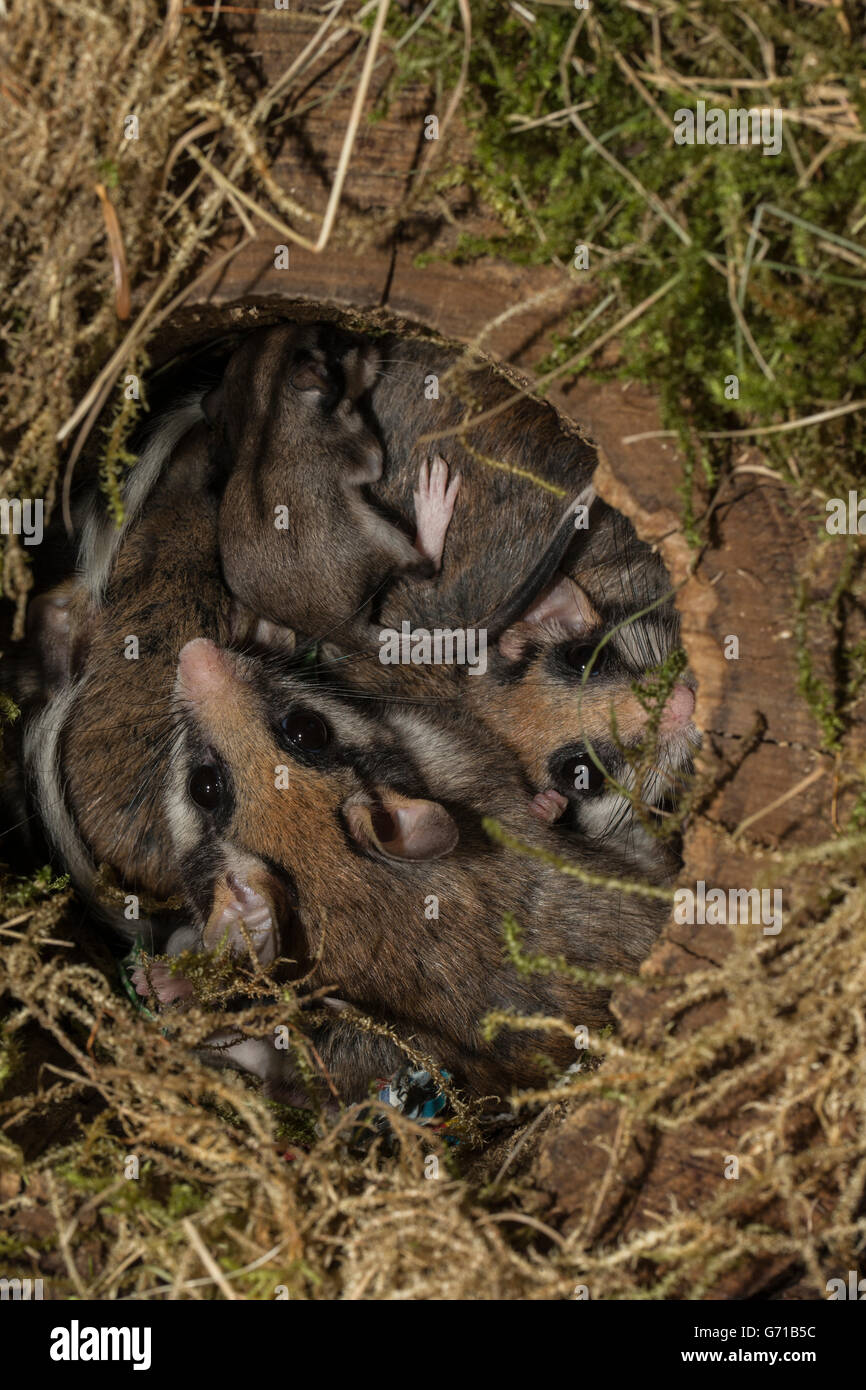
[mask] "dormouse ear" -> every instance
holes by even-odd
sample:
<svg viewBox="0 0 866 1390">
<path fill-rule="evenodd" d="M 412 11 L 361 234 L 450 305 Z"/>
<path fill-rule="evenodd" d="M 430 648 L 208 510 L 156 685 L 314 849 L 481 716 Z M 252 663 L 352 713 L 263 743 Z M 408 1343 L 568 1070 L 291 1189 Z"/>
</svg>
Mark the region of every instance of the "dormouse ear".
<svg viewBox="0 0 866 1390">
<path fill-rule="evenodd" d="M 370 388 L 376 379 L 379 371 L 379 357 L 371 342 L 354 345 L 340 358 L 341 366 L 345 375 L 349 395 L 354 400 Z"/>
<path fill-rule="evenodd" d="M 77 630 L 85 590 L 82 582 L 77 578 L 62 583 L 56 588 L 32 600 L 28 606 L 27 617 L 28 642 L 36 657 L 42 692 L 45 696 L 52 696 L 73 677 L 83 656 L 81 634 Z"/>
<path fill-rule="evenodd" d="M 381 797 L 377 802 L 348 804 L 343 811 L 352 837 L 365 849 L 395 860 L 424 861 L 444 857 L 455 848 L 459 837 L 456 823 L 444 808 L 436 802 L 406 798 L 386 789 L 381 789 Z"/>
<path fill-rule="evenodd" d="M 601 625 L 601 619 L 585 591 L 570 578 L 563 576 L 546 593 L 541 596 L 523 616 L 523 621 L 531 623 L 558 622 L 567 628 L 570 635 L 581 636 Z"/>
<path fill-rule="evenodd" d="M 327 394 L 333 389 L 333 384 L 324 364 L 313 358 L 309 358 L 301 362 L 293 371 L 290 376 L 290 384 L 300 391 L 315 391 L 321 394 Z"/>
<path fill-rule="evenodd" d="M 522 616 L 520 622 L 507 630 L 500 639 L 498 645 L 501 654 L 511 660 L 519 660 L 530 637 L 532 625 L 555 624 L 567 637 L 580 637 L 601 626 L 601 618 L 584 590 L 570 578 L 561 576 L 552 587 L 542 594 Z"/>
</svg>

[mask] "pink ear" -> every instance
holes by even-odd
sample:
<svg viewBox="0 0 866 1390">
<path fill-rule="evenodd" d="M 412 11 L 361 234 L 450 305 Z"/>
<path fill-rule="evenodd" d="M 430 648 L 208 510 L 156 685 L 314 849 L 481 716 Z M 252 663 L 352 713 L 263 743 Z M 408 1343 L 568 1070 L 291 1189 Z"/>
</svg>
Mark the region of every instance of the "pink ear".
<svg viewBox="0 0 866 1390">
<path fill-rule="evenodd" d="M 571 579 L 563 576 L 556 584 L 537 600 L 523 616 L 522 621 L 529 623 L 558 622 L 567 628 L 570 634 L 577 636 L 583 635 L 600 625 L 601 619 L 585 592 Z"/>
<path fill-rule="evenodd" d="M 498 648 L 501 654 L 511 661 L 520 659 L 528 642 L 532 640 L 532 625 L 556 624 L 564 630 L 564 635 L 571 637 L 583 636 L 601 625 L 601 619 L 584 590 L 569 578 L 562 576 L 554 585 L 538 598 L 517 623 L 503 633 L 498 642 Z"/>
<path fill-rule="evenodd" d="M 384 790 L 380 801 L 373 803 L 356 803 L 345 806 L 345 818 L 353 838 L 364 848 L 398 860 L 423 861 L 443 857 L 453 850 L 459 838 L 457 826 L 446 810 L 433 801 L 409 799 Z"/>
</svg>

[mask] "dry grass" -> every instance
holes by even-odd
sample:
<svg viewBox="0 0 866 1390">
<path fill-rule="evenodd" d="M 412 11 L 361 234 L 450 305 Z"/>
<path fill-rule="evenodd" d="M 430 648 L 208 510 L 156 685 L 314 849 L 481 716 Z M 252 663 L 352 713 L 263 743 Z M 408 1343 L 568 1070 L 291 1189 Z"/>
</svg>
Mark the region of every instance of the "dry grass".
<svg viewBox="0 0 866 1390">
<path fill-rule="evenodd" d="M 802 1272 L 812 1296 L 821 1296 L 827 1272 L 856 1266 L 866 1222 L 862 1214 L 866 1118 L 866 918 L 861 889 L 866 837 L 859 835 L 773 867 L 773 880 L 786 885 L 785 941 L 756 944 L 748 927 L 723 965 L 667 986 L 650 1045 L 593 1039 L 605 1061 L 552 1091 L 515 1098 L 522 1120 L 487 1133 L 472 1108 L 446 1130 L 460 1146 L 393 1115 L 392 1139 L 359 1140 L 359 1109 L 322 1119 L 319 1137 L 303 1134 L 298 1113 L 279 1112 L 240 1077 L 207 1069 L 190 1052 L 214 1023 L 200 1010 L 169 1020 L 170 1036 L 134 1012 L 99 958 L 86 959 L 72 943 L 63 892 L 31 907 L 4 938 L 0 985 L 7 1004 L 3 1055 L 13 1074 L 1 1108 L 4 1272 L 44 1277 L 53 1297 L 229 1297 L 191 1244 L 190 1221 L 235 1297 L 273 1298 L 281 1285 L 295 1298 L 561 1298 L 585 1282 L 593 1298 L 704 1297 L 736 1266 L 781 1261 Z M 722 1180 L 723 1153 L 710 1154 L 719 1171 L 713 1197 L 683 1211 L 663 1211 L 611 1246 L 599 1239 L 590 1214 L 635 1134 L 674 1135 L 723 1122 L 740 1163 L 740 1181 Z M 614 1097 L 620 1109 L 610 1177 L 588 1191 L 587 1208 L 563 1236 L 532 1166 L 538 1130 L 496 1183 L 503 1162 L 532 1128 L 530 1120 L 541 1104 L 551 1125 L 575 1103 Z M 250 1006 L 241 1019 L 257 1035 L 300 1017 L 282 1000 Z M 676 1024 L 690 1008 L 725 998 L 726 1013 L 680 1036 Z M 130 1155 L 138 1158 L 138 1181 L 126 1177 Z M 439 1177 L 428 1177 L 431 1154 L 439 1161 Z"/>
</svg>

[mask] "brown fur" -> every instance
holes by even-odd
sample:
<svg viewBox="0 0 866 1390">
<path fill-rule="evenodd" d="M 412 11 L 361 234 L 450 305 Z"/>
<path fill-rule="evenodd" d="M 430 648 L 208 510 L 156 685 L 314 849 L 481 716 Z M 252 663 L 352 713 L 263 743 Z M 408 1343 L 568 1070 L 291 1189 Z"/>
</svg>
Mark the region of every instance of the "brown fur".
<svg viewBox="0 0 866 1390">
<path fill-rule="evenodd" d="M 410 528 L 417 452 L 432 446 L 420 443 L 420 436 L 458 427 L 464 419 L 511 401 L 506 410 L 463 433 L 446 434 L 434 445 L 462 477 L 460 500 L 449 528 L 442 570 L 434 586 L 412 585 L 397 581 L 388 592 L 382 610 L 382 625 L 395 626 L 408 615 L 419 626 L 482 626 L 520 585 L 554 537 L 566 506 L 588 484 L 597 464 L 597 451 L 592 441 L 545 402 L 526 396 L 516 397 L 516 386 L 501 372 L 486 364 L 448 376 L 460 357 L 460 352 L 419 338 L 388 335 L 376 341 L 382 367 L 370 394 L 370 417 L 381 437 L 385 455 L 382 476 L 369 486 L 375 500 Z M 580 551 L 580 564 L 597 575 L 598 587 L 610 597 L 630 602 L 663 592 L 669 585 L 661 561 L 636 536 L 628 522 L 600 503 Z M 439 377 L 439 399 L 427 399 L 424 383 L 431 374 Z M 528 473 L 555 485 L 559 493 L 543 489 Z"/>
<path fill-rule="evenodd" d="M 604 969 L 636 969 L 651 944 L 663 917 L 661 905 L 585 887 L 538 861 L 492 843 L 480 827 L 481 814 L 490 814 L 528 843 L 562 852 L 563 841 L 531 819 L 528 788 L 508 753 L 467 715 L 356 707 L 291 677 L 274 676 L 257 662 L 223 653 L 221 674 L 208 698 L 192 698 L 180 683 L 179 699 L 187 727 L 187 756 L 172 793 L 185 878 L 205 924 L 225 875 L 254 860 L 259 892 L 271 873 L 270 895 L 279 903 L 291 883 L 298 899 L 280 948 L 304 969 L 317 958 L 310 985 L 322 986 L 367 1014 L 389 1021 L 476 1093 L 531 1083 L 541 1076 L 535 1054 L 544 1049 L 562 1066 L 575 1057 L 571 1041 L 506 1030 L 493 1044 L 481 1040 L 479 1022 L 492 1008 L 553 1013 L 596 1029 L 607 1020 L 606 993 L 550 974 L 522 978 L 503 957 L 502 919 L 514 911 L 525 931 L 525 949 Z M 460 836 L 453 854 L 427 862 L 386 859 L 359 844 L 350 834 L 347 809 L 359 804 L 387 804 L 393 795 L 432 797 L 453 818 Z M 321 767 L 302 763 L 276 741 L 273 731 L 278 714 L 299 707 L 324 717 L 333 731 L 333 744 Z M 226 768 L 235 796 L 222 821 L 182 806 L 188 771 L 209 748 Z M 344 1096 L 363 1096 L 371 1077 L 329 1028 L 321 1040 L 326 1060 Z M 567 847 L 567 853 L 600 874 L 617 871 L 616 859 Z M 432 893 L 439 899 L 439 920 L 425 919 L 425 899 Z M 289 766 L 289 789 L 275 789 L 275 767 Z M 275 913 L 286 927 L 285 908 Z"/>
<path fill-rule="evenodd" d="M 554 681 L 541 661 L 534 661 L 529 666 L 523 679 L 507 685 L 475 678 L 467 682 L 466 696 L 472 709 L 503 742 L 526 772 L 534 787 L 540 790 L 550 784 L 549 759 L 555 748 L 569 743 L 588 740 L 595 746 L 608 746 L 614 727 L 619 739 L 627 746 L 637 744 L 646 732 L 647 713 L 625 681 L 602 684 L 600 688 L 588 684 L 582 691 Z"/>
<path fill-rule="evenodd" d="M 102 604 L 94 605 L 83 582 L 78 587 L 70 634 L 70 678 L 80 681 L 61 741 L 66 800 L 94 861 L 111 867 L 125 885 L 161 899 L 177 893 L 179 887 L 159 796 L 168 763 L 171 731 L 170 705 L 178 654 L 187 640 L 204 634 L 227 640 L 229 600 L 220 579 L 216 540 L 216 507 L 207 490 L 207 450 L 202 426 L 185 437 L 140 522 L 123 538 Z M 139 638 L 139 659 L 125 658 L 125 639 L 131 634 Z"/>
<path fill-rule="evenodd" d="M 204 405 L 213 425 L 216 452 L 229 474 L 218 522 L 225 580 L 233 594 L 255 612 L 315 639 L 339 632 L 367 641 L 365 618 L 372 595 L 379 592 L 394 572 L 410 570 L 427 576 L 431 568 L 406 536 L 367 503 L 361 489 L 381 474 L 382 450 L 357 409 L 357 400 L 373 379 L 375 357 L 370 347 L 316 325 L 261 330 L 247 338 L 229 361 L 222 383 Z M 277 529 L 274 514 L 277 507 L 288 509 L 288 529 Z"/>
</svg>

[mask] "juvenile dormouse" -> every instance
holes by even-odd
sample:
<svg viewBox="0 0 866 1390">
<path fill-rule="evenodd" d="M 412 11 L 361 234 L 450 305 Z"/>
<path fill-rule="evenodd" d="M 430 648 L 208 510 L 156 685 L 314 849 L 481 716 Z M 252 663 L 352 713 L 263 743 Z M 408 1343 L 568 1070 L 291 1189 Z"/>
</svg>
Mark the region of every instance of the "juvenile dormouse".
<svg viewBox="0 0 866 1390">
<path fill-rule="evenodd" d="M 417 626 L 488 627 L 506 600 L 518 590 L 556 535 L 565 506 L 590 483 L 599 458 L 593 442 L 546 401 L 519 394 L 519 384 L 502 370 L 480 361 L 466 368 L 461 350 L 416 336 L 389 334 L 375 340 L 381 364 L 369 395 L 369 414 L 384 448 L 382 476 L 370 484 L 370 492 L 384 509 L 410 523 L 417 450 L 437 448 L 462 479 L 459 503 L 451 520 L 443 566 L 435 584 L 411 586 L 399 581 L 387 592 L 381 612 L 383 626 L 397 627 L 408 615 Z M 580 555 L 587 546 L 591 565 L 651 570 L 659 593 L 668 585 L 662 564 L 636 537 L 633 529 L 604 504 L 597 503 Z M 465 420 L 499 411 L 463 430 Z M 422 436 L 444 434 L 426 443 Z"/>
<path fill-rule="evenodd" d="M 543 1049 L 564 1066 L 574 1057 L 572 1042 L 525 1031 L 501 1032 L 493 1043 L 482 1038 L 480 1021 L 492 1009 L 555 1015 L 595 1028 L 607 1021 L 606 990 L 555 974 L 520 975 L 503 954 L 502 919 L 513 912 L 524 930 L 523 949 L 590 968 L 634 970 L 648 952 L 666 911 L 664 903 L 586 886 L 549 865 L 492 841 L 480 826 L 483 814 L 495 817 L 507 831 L 536 848 L 562 852 L 562 841 L 530 814 L 531 790 L 507 750 L 464 711 L 348 701 L 274 663 L 229 652 L 201 639 L 181 651 L 176 688 L 177 756 L 166 796 L 174 847 L 205 947 L 250 950 L 264 963 L 285 956 L 311 988 L 326 987 L 332 998 L 391 1025 L 477 1095 L 538 1081 L 543 1071 L 536 1054 Z M 362 1098 L 370 1080 L 367 1053 L 355 1049 L 340 1017 L 315 1038 L 326 1067 L 346 1100 Z M 619 869 L 616 857 L 575 844 L 571 857 L 584 867 L 608 878 Z"/>
<path fill-rule="evenodd" d="M 388 666 L 384 673 L 370 657 L 322 650 L 347 687 L 398 699 L 459 700 L 500 739 L 525 772 L 536 792 L 534 811 L 540 818 L 580 833 L 598 846 L 606 844 L 643 867 L 674 866 L 675 858 L 648 827 L 657 808 L 672 802 L 691 768 L 691 756 L 699 741 L 692 719 L 695 682 L 687 675 L 677 679 L 662 711 L 651 714 L 651 699 L 641 699 L 634 686 L 651 682 L 653 670 L 670 659 L 678 646 L 679 620 L 671 601 L 660 588 L 654 559 L 586 487 L 565 515 L 588 503 L 587 530 L 573 533 L 562 524 L 530 571 L 486 623 L 486 668 L 472 671 L 443 667 Z M 581 584 L 557 570 L 569 563 Z"/>
<path fill-rule="evenodd" d="M 124 490 L 125 522 L 117 529 L 97 499 L 84 526 L 77 574 L 33 603 L 27 654 L 36 709 L 26 721 L 23 760 L 28 770 L 29 802 L 39 812 L 55 854 L 84 895 L 92 899 L 100 866 L 129 891 L 158 902 L 177 898 L 179 888 L 165 831 L 158 792 L 166 776 L 171 751 L 166 737 L 167 709 L 179 648 L 195 635 L 292 648 L 293 634 L 232 601 L 222 582 L 217 537 L 218 496 L 199 390 L 189 392 L 148 427 L 137 463 Z M 453 498 L 457 486 L 448 484 L 445 464 L 435 464 L 421 482 Z M 137 934 L 136 920 L 120 917 L 116 924 L 130 935 Z M 24 802 L 17 798 L 10 819 L 25 821 Z M 348 353 L 349 375 L 360 370 Z"/>
<path fill-rule="evenodd" d="M 462 699 L 495 730 L 519 759 L 539 794 L 538 813 L 621 849 L 641 863 L 671 862 L 665 847 L 641 825 L 629 798 L 603 780 L 585 745 L 588 741 L 620 787 L 631 787 L 648 806 L 668 798 L 687 774 L 697 735 L 689 716 L 694 697 L 689 676 L 680 681 L 658 730 L 656 768 L 635 788 L 635 776 L 616 740 L 632 746 L 646 735 L 650 718 L 632 691 L 632 684 L 668 658 L 678 645 L 679 622 L 667 595 L 670 583 L 659 555 L 637 537 L 630 523 L 600 500 L 594 504 L 589 527 L 569 553 L 555 555 L 562 500 L 537 479 L 573 495 L 591 477 L 597 457 L 593 445 L 543 401 L 515 396 L 515 386 L 501 372 L 484 365 L 453 375 L 459 352 L 427 340 L 390 335 L 376 342 L 383 363 L 369 400 L 385 449 L 385 469 L 372 489 L 382 505 L 406 514 L 411 477 L 409 458 L 421 435 L 447 431 L 438 444 L 462 473 L 461 501 L 449 529 L 447 558 L 436 585 L 407 594 L 399 583 L 389 592 L 382 610 L 382 625 L 397 625 L 407 609 L 419 627 L 479 627 L 487 633 L 488 669 L 482 676 L 445 668 L 377 667 L 374 662 L 345 651 L 340 667 L 347 683 L 414 699 Z M 595 642 L 623 620 L 627 626 L 612 636 L 583 686 L 568 660 L 582 640 Z M 567 763 L 585 755 L 590 787 L 579 792 Z M 500 408 L 507 407 L 463 433 L 450 432 L 465 418 Z M 585 603 L 572 605 L 564 579 L 576 579 Z M 546 553 L 555 558 L 559 579 L 538 560 Z M 514 624 L 513 632 L 499 651 L 506 620 Z M 611 710 L 619 710 L 618 736 L 611 732 Z M 544 622 L 536 603 L 546 598 Z"/>
<path fill-rule="evenodd" d="M 33 805 L 39 811 L 56 856 L 85 897 L 98 896 L 97 872 L 102 865 L 128 893 L 163 902 L 181 891 L 160 800 L 170 761 L 171 701 L 178 652 L 189 639 L 204 634 L 228 641 L 233 607 L 220 577 L 216 525 L 217 501 L 210 488 L 206 430 L 200 422 L 180 437 L 168 418 L 158 486 L 150 487 L 119 538 L 96 527 L 87 535 L 79 574 L 45 597 L 36 612 L 32 640 L 42 654 L 48 700 L 24 731 L 24 754 Z M 122 893 L 116 924 L 130 936 L 137 935 L 141 921 L 124 918 Z"/>
<path fill-rule="evenodd" d="M 466 681 L 468 705 L 503 742 L 522 765 L 538 795 L 538 807 L 592 844 L 614 846 L 636 864 L 663 863 L 670 856 L 650 826 L 654 812 L 675 800 L 690 772 L 699 737 L 693 721 L 695 683 L 687 673 L 674 680 L 661 708 L 654 709 L 648 690 L 654 669 L 664 664 L 677 648 L 680 624 L 669 601 L 647 612 L 613 602 L 594 604 L 585 588 L 562 574 L 527 610 L 520 621 L 500 635 L 483 681 Z"/>
<path fill-rule="evenodd" d="M 393 575 L 409 572 L 422 579 L 437 572 L 460 478 L 451 479 L 441 458 L 414 460 L 415 543 L 369 503 L 362 490 L 382 472 L 382 450 L 357 405 L 376 377 L 377 354 L 371 344 L 324 325 L 283 325 L 252 332 L 230 358 L 220 384 L 205 397 L 204 410 L 212 430 L 212 453 L 226 482 L 219 514 L 219 541 L 224 574 L 229 590 L 253 612 L 315 640 L 334 634 L 364 643 L 369 640 L 367 620 L 372 603 Z"/>
<path fill-rule="evenodd" d="M 373 660 L 327 653 L 348 694 L 353 688 L 389 698 L 460 703 L 491 731 L 519 764 L 534 790 L 533 812 L 541 819 L 575 833 L 596 847 L 607 846 L 639 868 L 675 870 L 676 856 L 662 838 L 656 817 L 673 808 L 690 774 L 700 738 L 693 721 L 695 682 L 687 672 L 676 678 L 660 709 L 651 692 L 655 669 L 667 662 L 678 647 L 679 623 L 670 603 L 646 613 L 618 603 L 593 603 L 584 587 L 562 574 L 537 596 L 516 622 L 503 629 L 495 623 L 488 631 L 485 670 L 470 674 L 451 668 L 388 667 L 385 679 Z"/>
</svg>

